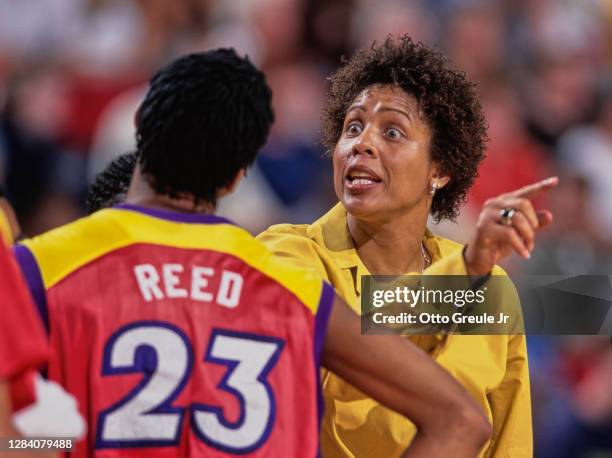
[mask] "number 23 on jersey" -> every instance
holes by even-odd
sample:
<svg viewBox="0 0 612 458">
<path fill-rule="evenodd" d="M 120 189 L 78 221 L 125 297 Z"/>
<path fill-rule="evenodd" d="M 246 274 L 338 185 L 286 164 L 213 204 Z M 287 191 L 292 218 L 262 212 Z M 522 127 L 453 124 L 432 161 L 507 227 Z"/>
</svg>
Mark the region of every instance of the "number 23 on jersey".
<svg viewBox="0 0 612 458">
<path fill-rule="evenodd" d="M 274 368 L 283 349 L 284 341 L 277 338 L 216 328 L 211 333 L 203 362 L 194 361 L 194 349 L 186 334 L 175 325 L 162 321 L 139 321 L 121 327 L 108 340 L 104 347 L 102 375 L 108 377 L 125 374 L 144 373 L 142 379 L 118 402 L 98 414 L 96 437 L 96 448 L 156 447 L 178 445 L 185 416 L 190 415 L 190 426 L 197 437 L 209 446 L 228 453 L 243 454 L 253 452 L 263 445 L 271 432 L 275 417 L 276 403 L 274 391 L 268 381 L 268 375 Z M 226 366 L 226 371 L 217 387 L 235 398 L 239 405 L 239 415 L 235 421 L 228 420 L 220 406 L 194 403 L 185 407 L 172 406 L 185 387 L 194 368 L 194 364 L 216 364 Z"/>
</svg>

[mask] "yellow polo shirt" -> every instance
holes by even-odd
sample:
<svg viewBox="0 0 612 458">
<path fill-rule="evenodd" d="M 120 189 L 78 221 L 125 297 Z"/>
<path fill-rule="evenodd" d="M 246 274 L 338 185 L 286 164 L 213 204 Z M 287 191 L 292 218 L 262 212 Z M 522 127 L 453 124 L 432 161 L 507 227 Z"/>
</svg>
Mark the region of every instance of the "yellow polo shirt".
<svg viewBox="0 0 612 458">
<path fill-rule="evenodd" d="M 532 456 L 531 404 L 525 335 L 424 335 L 409 338 L 426 351 L 461 383 L 481 406 L 493 425 L 493 437 L 481 452 L 480 457 L 506 457 L 519 458 Z M 325 411 L 321 434 L 322 455 L 326 458 L 344 457 L 367 458 L 397 457 L 406 449 L 416 432 L 415 426 L 404 417 L 382 406 L 329 371 L 324 371 L 322 380 L 324 393 Z M 311 225 L 274 225 L 258 236 L 273 252 L 298 266 L 316 269 L 359 314 L 360 307 L 361 276 L 369 273 L 357 254 L 348 229 L 346 210 L 339 204 Z M 467 275 L 461 245 L 433 235 L 427 230 L 424 242 L 434 262 L 424 273 L 435 275 Z M 492 275 L 504 275 L 503 270 L 496 266 Z"/>
</svg>

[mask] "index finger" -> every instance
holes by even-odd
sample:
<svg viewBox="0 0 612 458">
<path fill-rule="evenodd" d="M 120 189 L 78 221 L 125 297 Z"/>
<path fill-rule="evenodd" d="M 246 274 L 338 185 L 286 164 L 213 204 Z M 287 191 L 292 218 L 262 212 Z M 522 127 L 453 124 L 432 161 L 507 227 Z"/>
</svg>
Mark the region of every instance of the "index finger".
<svg viewBox="0 0 612 458">
<path fill-rule="evenodd" d="M 539 195 L 544 192 L 549 190 L 555 187 L 558 183 L 558 177 L 551 177 L 544 180 L 522 187 L 517 190 L 510 193 L 509 194 L 516 197 L 526 198 L 531 199 Z"/>
</svg>

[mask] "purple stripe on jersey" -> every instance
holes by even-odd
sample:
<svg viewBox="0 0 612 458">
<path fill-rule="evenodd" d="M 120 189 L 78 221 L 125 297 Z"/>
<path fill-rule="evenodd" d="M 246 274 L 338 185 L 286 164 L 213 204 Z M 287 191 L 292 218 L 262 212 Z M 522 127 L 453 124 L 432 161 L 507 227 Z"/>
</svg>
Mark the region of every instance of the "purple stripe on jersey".
<svg viewBox="0 0 612 458">
<path fill-rule="evenodd" d="M 36 261 L 33 255 L 27 247 L 23 245 L 14 245 L 13 252 L 33 298 L 39 314 L 44 324 L 47 333 L 49 333 L 49 319 L 45 289 L 40 270 Z"/>
<path fill-rule="evenodd" d="M 169 210 L 156 208 L 146 207 L 130 204 L 120 204 L 113 207 L 113 208 L 139 212 L 154 217 L 175 222 L 207 224 L 225 224 L 238 225 L 227 219 L 213 214 L 207 214 L 183 212 Z"/>
<path fill-rule="evenodd" d="M 315 318 L 314 341 L 314 350 L 315 366 L 317 386 L 318 418 L 320 428 L 324 410 L 324 405 L 320 375 L 321 361 L 323 346 L 327 331 L 329 316 L 331 312 L 334 296 L 334 288 L 326 282 L 323 282 L 323 288 L 319 304 Z"/>
</svg>

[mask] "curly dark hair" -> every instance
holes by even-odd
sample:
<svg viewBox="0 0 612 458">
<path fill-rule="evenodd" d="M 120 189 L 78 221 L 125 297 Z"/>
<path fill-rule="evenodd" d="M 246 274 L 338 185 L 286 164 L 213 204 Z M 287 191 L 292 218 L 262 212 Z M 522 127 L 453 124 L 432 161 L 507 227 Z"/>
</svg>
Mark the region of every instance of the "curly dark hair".
<svg viewBox="0 0 612 458">
<path fill-rule="evenodd" d="M 346 112 L 356 97 L 366 88 L 373 85 L 389 85 L 398 86 L 417 100 L 420 109 L 432 130 L 431 156 L 442 172 L 450 177 L 450 182 L 436 193 L 432 203 L 431 214 L 436 222 L 446 219 L 454 220 L 459 212 L 459 208 L 465 201 L 469 189 L 478 175 L 477 169 L 484 157 L 487 138 L 487 124 L 473 84 L 467 80 L 465 74 L 449 67 L 447 59 L 440 53 L 431 49 L 420 43 L 414 43 L 409 36 L 405 35 L 396 39 L 389 37 L 380 45 L 374 44 L 369 48 L 360 49 L 335 73 L 330 77 L 331 85 L 322 117 L 323 139 L 324 146 L 332 152 L 341 135 Z"/>
<path fill-rule="evenodd" d="M 88 190 L 85 205 L 87 215 L 91 214 L 102 209 L 110 207 L 123 202 L 127 193 L 133 173 L 138 157 L 136 152 L 130 152 L 121 155 L 111 161 L 104 170 L 97 174 L 93 183 Z"/>
<path fill-rule="evenodd" d="M 202 200 L 215 204 L 217 190 L 230 184 L 240 169 L 252 165 L 258 151 L 266 141 L 274 118 L 271 103 L 272 92 L 266 82 L 265 75 L 246 58 L 239 57 L 233 49 L 220 49 L 186 55 L 172 62 L 151 78 L 149 90 L 137 113 L 136 120 L 137 133 L 136 137 L 139 160 L 144 176 L 157 193 L 170 195 L 174 197 L 181 193 L 190 193 L 197 201 Z"/>
</svg>

